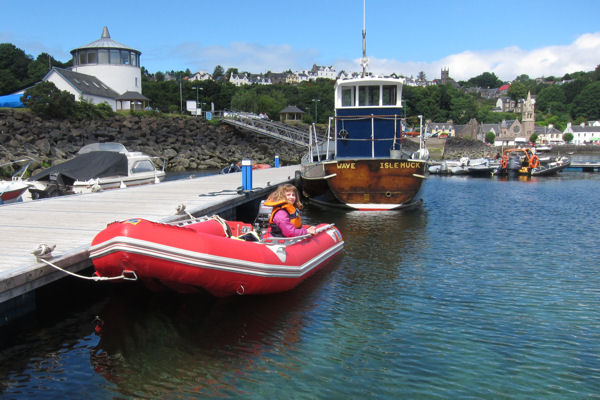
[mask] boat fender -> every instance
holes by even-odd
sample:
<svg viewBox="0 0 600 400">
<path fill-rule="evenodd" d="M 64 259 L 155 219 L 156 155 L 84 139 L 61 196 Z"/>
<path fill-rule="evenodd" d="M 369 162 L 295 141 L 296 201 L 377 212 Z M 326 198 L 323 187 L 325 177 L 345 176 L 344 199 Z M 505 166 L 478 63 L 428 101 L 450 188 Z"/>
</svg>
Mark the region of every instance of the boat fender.
<svg viewBox="0 0 600 400">
<path fill-rule="evenodd" d="M 539 165 L 539 159 L 535 154 L 530 160 L 529 164 L 530 168 L 537 168 Z"/>
</svg>

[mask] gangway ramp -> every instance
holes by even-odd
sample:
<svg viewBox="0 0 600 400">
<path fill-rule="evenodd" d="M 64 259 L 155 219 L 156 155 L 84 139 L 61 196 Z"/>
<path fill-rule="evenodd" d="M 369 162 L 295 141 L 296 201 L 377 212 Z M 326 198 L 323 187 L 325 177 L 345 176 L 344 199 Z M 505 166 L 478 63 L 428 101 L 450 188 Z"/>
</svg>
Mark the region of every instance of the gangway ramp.
<svg viewBox="0 0 600 400">
<path fill-rule="evenodd" d="M 257 115 L 246 113 L 237 113 L 227 112 L 221 120 L 225 123 L 252 132 L 268 136 L 277 139 L 302 147 L 309 147 L 310 141 L 311 130 L 302 130 L 280 122 L 276 122 L 261 118 Z M 324 139 L 318 136 L 317 140 L 320 141 Z M 316 139 L 313 136 L 313 141 Z"/>
</svg>

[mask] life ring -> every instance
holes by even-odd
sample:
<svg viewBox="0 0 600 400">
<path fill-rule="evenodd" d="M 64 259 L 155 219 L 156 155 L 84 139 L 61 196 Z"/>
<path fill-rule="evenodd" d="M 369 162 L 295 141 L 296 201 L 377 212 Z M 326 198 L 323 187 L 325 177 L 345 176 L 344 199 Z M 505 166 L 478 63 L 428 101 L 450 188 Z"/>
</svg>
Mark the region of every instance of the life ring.
<svg viewBox="0 0 600 400">
<path fill-rule="evenodd" d="M 508 158 L 503 156 L 501 160 L 501 167 L 504 169 L 506 169 L 508 165 Z"/>
<path fill-rule="evenodd" d="M 539 158 L 535 155 L 530 159 L 529 164 L 530 168 L 537 168 L 539 165 Z"/>
</svg>

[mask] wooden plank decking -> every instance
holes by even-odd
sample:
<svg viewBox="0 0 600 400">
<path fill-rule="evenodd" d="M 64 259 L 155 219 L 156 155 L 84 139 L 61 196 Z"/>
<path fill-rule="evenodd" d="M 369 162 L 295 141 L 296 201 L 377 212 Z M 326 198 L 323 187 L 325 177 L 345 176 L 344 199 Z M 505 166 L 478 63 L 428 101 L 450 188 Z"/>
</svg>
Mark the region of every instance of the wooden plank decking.
<svg viewBox="0 0 600 400">
<path fill-rule="evenodd" d="M 0 206 L 0 304 L 66 275 L 37 260 L 32 253 L 40 244 L 55 245 L 52 262 L 71 271 L 77 271 L 89 266 L 88 248 L 94 236 L 110 222 L 136 217 L 165 222 L 180 218 L 176 213 L 177 207 L 182 204 L 188 212 L 196 216 L 215 214 L 245 203 L 251 198 L 258 198 L 273 190 L 276 185 L 293 180 L 298 166 L 253 170 L 253 192 L 237 193 L 236 189 L 242 186 L 242 173 L 206 176 L 197 178 L 163 182 L 156 185 L 148 185 L 132 188 L 111 190 L 92 194 L 66 196 Z M 209 195 L 217 192 L 223 194 Z"/>
</svg>

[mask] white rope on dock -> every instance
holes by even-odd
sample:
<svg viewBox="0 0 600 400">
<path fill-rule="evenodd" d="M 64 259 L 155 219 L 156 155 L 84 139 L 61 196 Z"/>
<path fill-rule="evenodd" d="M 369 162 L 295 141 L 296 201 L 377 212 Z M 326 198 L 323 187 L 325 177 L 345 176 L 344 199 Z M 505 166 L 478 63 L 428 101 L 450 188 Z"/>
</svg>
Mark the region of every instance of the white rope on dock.
<svg viewBox="0 0 600 400">
<path fill-rule="evenodd" d="M 126 271 L 124 270 L 120 276 L 112 277 L 88 276 L 77 274 L 62 268 L 42 258 L 38 257 L 38 260 L 43 262 L 50 266 L 67 274 L 75 277 L 87 280 L 100 281 L 118 280 L 121 279 L 126 280 L 130 280 L 134 281 L 138 279 L 134 271 Z"/>
</svg>

